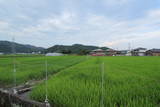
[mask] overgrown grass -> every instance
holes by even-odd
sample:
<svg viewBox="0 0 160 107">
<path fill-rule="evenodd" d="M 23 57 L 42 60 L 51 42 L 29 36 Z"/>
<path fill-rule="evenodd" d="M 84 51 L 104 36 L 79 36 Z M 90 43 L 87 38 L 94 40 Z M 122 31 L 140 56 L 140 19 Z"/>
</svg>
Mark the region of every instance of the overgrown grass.
<svg viewBox="0 0 160 107">
<path fill-rule="evenodd" d="M 56 105 L 60 107 L 102 107 L 101 101 L 102 97 L 101 80 L 101 63 L 103 62 L 105 63 L 104 82 L 104 91 L 103 95 L 104 99 L 104 107 L 160 107 L 160 57 L 93 57 L 88 60 L 72 67 L 64 70 L 60 72 L 51 78 L 48 82 L 48 93 L 49 101 L 52 105 Z M 31 94 L 31 98 L 43 102 L 45 99 L 45 85 L 46 84 L 42 83 L 33 90 Z"/>
<path fill-rule="evenodd" d="M 16 70 L 16 74 L 17 84 L 23 83 L 29 80 L 38 80 L 44 78 L 45 74 L 45 62 L 46 58 L 48 62 L 48 73 L 51 74 L 55 73 L 67 67 L 71 66 L 80 62 L 84 60 L 85 58 L 82 56 L 62 56 L 48 57 L 40 56 L 42 57 L 35 56 L 37 57 L 17 57 L 15 58 Z M 2 57 L 4 58 L 0 58 L 0 84 L 1 86 L 5 85 L 9 85 L 13 84 L 13 57 L 8 57 L 6 58 Z"/>
</svg>

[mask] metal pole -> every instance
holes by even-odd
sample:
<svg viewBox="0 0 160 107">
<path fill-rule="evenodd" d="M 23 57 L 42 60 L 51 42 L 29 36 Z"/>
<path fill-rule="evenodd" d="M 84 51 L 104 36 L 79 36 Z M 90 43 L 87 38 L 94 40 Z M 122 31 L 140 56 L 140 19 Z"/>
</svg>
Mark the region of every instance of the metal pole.
<svg viewBox="0 0 160 107">
<path fill-rule="evenodd" d="M 13 75 L 14 82 L 14 86 L 13 93 L 16 94 L 17 94 L 16 85 L 16 69 L 15 60 L 14 62 Z"/>
<path fill-rule="evenodd" d="M 14 81 L 13 85 L 14 83 L 13 94 L 17 94 L 16 85 L 16 80 L 17 82 L 16 77 L 16 68 L 15 59 L 14 55 L 16 54 L 15 48 L 14 37 L 12 39 L 12 47 L 13 61 L 13 83 Z"/>
<path fill-rule="evenodd" d="M 45 100 L 46 107 L 50 107 L 50 105 L 48 99 L 48 81 L 47 83 L 48 77 L 48 63 L 46 58 L 45 65 L 45 72 L 46 76 L 45 81 L 45 89 L 46 93 Z"/>
<path fill-rule="evenodd" d="M 86 58 L 87 61 L 89 59 L 89 55 L 87 53 Z"/>
<path fill-rule="evenodd" d="M 104 107 L 104 61 L 101 65 L 101 107 Z"/>
<path fill-rule="evenodd" d="M 48 94 L 47 90 L 48 92 L 47 88 L 47 84 L 48 76 L 47 72 L 48 72 L 47 64 L 47 60 L 45 61 L 46 73 L 46 81 L 45 79 L 46 91 L 45 89 L 46 93 L 46 99 L 48 100 L 48 95 L 47 94 Z"/>
</svg>

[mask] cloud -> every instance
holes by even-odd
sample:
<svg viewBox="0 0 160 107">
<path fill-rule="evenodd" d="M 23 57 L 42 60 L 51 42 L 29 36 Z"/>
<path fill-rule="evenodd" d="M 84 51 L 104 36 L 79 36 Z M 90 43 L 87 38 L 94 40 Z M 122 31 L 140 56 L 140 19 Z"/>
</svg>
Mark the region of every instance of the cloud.
<svg viewBox="0 0 160 107">
<path fill-rule="evenodd" d="M 5 21 L 0 21 L 0 30 L 3 30 L 8 28 L 9 27 L 9 23 Z"/>
<path fill-rule="evenodd" d="M 117 40 L 109 42 L 103 43 L 103 45 L 110 47 L 118 45 L 125 42 L 129 42 L 129 39 L 119 39 L 121 40 Z"/>
<path fill-rule="evenodd" d="M 157 18 L 155 19 L 160 18 L 160 9 L 154 9 L 156 10 L 151 10 L 148 12 L 148 16 L 152 18 Z"/>
<path fill-rule="evenodd" d="M 146 12 L 148 13 L 144 16 L 138 19 L 130 20 L 121 20 L 111 19 L 105 16 L 90 15 L 88 18 L 87 29 L 86 31 L 90 34 L 92 34 L 93 38 L 96 38 L 97 35 L 98 37 L 100 47 L 101 46 L 121 47 L 122 44 L 128 44 L 129 42 L 133 42 L 146 40 L 160 37 L 160 33 L 159 24 L 160 26 L 159 14 L 160 10 L 153 10 L 148 12 Z"/>
<path fill-rule="evenodd" d="M 15 35 L 23 36 L 27 36 L 31 35 L 29 36 L 35 35 L 39 36 L 48 35 L 46 34 L 51 32 L 54 33 L 58 33 L 67 32 L 79 30 L 78 28 L 74 26 L 74 19 L 75 15 L 73 13 L 65 12 L 64 12 L 59 15 L 55 15 L 55 14 L 45 18 L 41 19 L 40 19 L 34 24 L 30 26 L 24 28 L 19 32 L 15 32 Z"/>
<path fill-rule="evenodd" d="M 109 6 L 113 6 L 120 5 L 124 5 L 130 2 L 132 0 L 103 0 L 104 3 Z"/>
<path fill-rule="evenodd" d="M 55 30 L 53 29 L 60 30 L 58 29 L 63 30 L 76 30 L 76 29 L 72 24 L 74 23 L 71 21 L 74 21 L 74 15 L 72 13 L 66 12 L 64 12 L 60 15 L 56 16 L 54 15 L 48 18 L 40 20 L 39 22 L 40 24 L 36 27 L 38 28 L 42 28 L 43 29 L 48 28 L 46 29 Z"/>
<path fill-rule="evenodd" d="M 15 17 L 22 20 L 31 20 L 31 17 L 28 16 L 23 14 L 20 14 Z"/>
<path fill-rule="evenodd" d="M 122 44 L 127 44 L 132 42 L 133 41 L 138 41 L 139 42 L 140 41 L 147 40 L 155 38 L 156 40 L 156 38 L 160 38 L 160 31 L 152 31 L 154 32 L 150 32 L 139 34 L 136 35 L 138 36 L 134 36 L 130 38 L 126 38 L 118 39 L 106 42 L 103 43 L 102 46 L 115 47 L 117 47 Z"/>
<path fill-rule="evenodd" d="M 6 17 L 0 16 L 9 21 L 0 21 L 0 32 L 4 34 L 4 33 L 8 33 L 12 32 L 15 37 L 23 39 L 29 38 L 33 38 L 33 40 L 37 40 L 37 38 L 44 38 L 48 46 L 48 41 L 51 43 L 64 43 L 62 44 L 69 43 L 67 44 L 79 43 L 103 46 L 119 47 L 124 48 L 123 44 L 127 44 L 133 41 L 137 43 L 141 41 L 145 41 L 157 38 L 158 41 L 159 36 L 160 28 L 159 30 L 160 22 L 160 9 L 155 9 L 147 11 L 145 15 L 130 19 L 125 18 L 129 16 L 131 17 L 134 15 L 131 15 L 133 11 L 129 10 L 128 8 L 133 0 L 106 0 L 98 1 L 94 0 L 93 2 L 90 0 L 89 1 L 83 0 L 78 2 L 71 0 L 66 4 L 61 1 L 57 1 L 54 5 L 56 6 L 50 5 L 54 2 L 51 0 L 45 0 L 47 1 L 41 0 L 40 2 L 36 1 L 32 2 L 34 0 L 24 1 L 20 1 L 14 4 L 19 4 L 15 6 L 11 3 L 10 5 L 6 2 L 8 13 L 6 12 Z M 127 9 L 122 15 L 121 10 L 117 10 L 114 8 L 118 7 L 122 8 L 123 6 Z M 153 44 L 154 41 L 152 41 L 148 44 Z M 131 12 L 129 14 L 125 12 Z M 13 9 L 13 11 L 9 11 Z M 2 7 L 6 8 L 5 6 Z"/>
</svg>

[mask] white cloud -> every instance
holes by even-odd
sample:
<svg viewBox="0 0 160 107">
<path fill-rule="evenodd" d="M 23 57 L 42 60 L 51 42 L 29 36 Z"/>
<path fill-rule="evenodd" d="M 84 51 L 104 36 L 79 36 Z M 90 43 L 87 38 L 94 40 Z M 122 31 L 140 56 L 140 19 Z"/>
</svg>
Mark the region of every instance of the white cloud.
<svg viewBox="0 0 160 107">
<path fill-rule="evenodd" d="M 10 24 L 8 22 L 4 21 L 0 21 L 0 33 L 4 34 L 8 34 L 11 29 L 10 28 Z"/>
<path fill-rule="evenodd" d="M 76 29 L 72 24 L 74 23 L 71 21 L 74 21 L 74 17 L 76 17 L 71 13 L 67 12 L 63 12 L 61 15 L 57 16 L 54 15 L 48 18 L 40 20 L 39 22 L 40 24 L 36 27 L 44 29 L 46 28 L 52 30 L 57 29 L 60 30 L 58 29 L 63 30 L 76 30 Z"/>
<path fill-rule="evenodd" d="M 148 12 L 145 16 L 138 19 L 130 20 L 119 20 L 110 18 L 102 15 L 90 14 L 86 16 L 84 16 L 83 21 L 81 16 L 80 18 L 77 14 L 66 11 L 65 11 L 60 14 L 53 14 L 48 17 L 42 18 L 44 19 L 39 19 L 32 24 L 18 31 L 18 30 L 12 31 L 15 36 L 21 36 L 29 37 L 34 36 L 35 38 L 39 37 L 41 38 L 45 38 L 46 36 L 51 39 L 53 34 L 57 32 L 56 36 L 61 36 L 63 40 L 63 38 L 70 38 L 72 44 L 72 41 L 77 42 L 81 42 L 83 43 L 84 41 L 90 44 L 100 45 L 101 46 L 118 47 L 123 48 L 122 44 L 128 44 L 129 42 L 136 41 L 144 41 L 144 40 L 160 38 L 160 28 L 159 30 L 160 22 L 160 9 L 155 9 L 157 10 L 152 10 Z M 6 22 L 0 21 L 0 32 L 4 32 L 4 29 L 11 29 L 10 24 Z M 20 18 L 27 20 L 29 18 L 20 14 L 19 17 Z M 121 1 L 114 0 L 114 2 L 120 2 L 120 1 L 124 3 L 129 1 Z M 69 34 L 65 33 L 67 32 L 71 33 Z M 52 35 L 48 35 L 49 32 Z"/>
<path fill-rule="evenodd" d="M 122 44 L 126 44 L 126 45 L 130 42 L 136 41 L 140 41 L 157 38 L 157 39 L 160 38 L 160 33 L 159 24 L 160 26 L 159 14 L 160 10 L 152 10 L 152 13 L 150 10 L 144 17 L 134 20 L 115 20 L 108 18 L 104 16 L 91 15 L 88 17 L 88 21 L 84 28 L 88 29 L 83 31 L 88 31 L 86 32 L 94 37 L 92 38 L 97 38 L 97 42 L 98 41 L 100 46 L 105 46 L 118 47 L 122 48 Z"/>
<path fill-rule="evenodd" d="M 108 42 L 101 44 L 109 47 L 116 46 L 122 43 L 127 42 L 130 40 L 128 39 L 119 39 L 121 40 L 117 40 L 109 42 Z"/>
<path fill-rule="evenodd" d="M 148 12 L 148 16 L 152 18 L 160 18 L 160 9 L 155 9 L 157 10 L 151 10 Z"/>
<path fill-rule="evenodd" d="M 130 1 L 134 1 L 132 0 L 103 0 L 104 3 L 109 6 L 122 5 L 124 5 L 130 2 Z"/>
<path fill-rule="evenodd" d="M 116 47 L 118 47 L 120 45 L 125 43 L 126 44 L 131 43 L 133 41 L 141 41 L 156 38 L 154 39 L 159 38 L 160 38 L 160 31 L 152 31 L 154 32 L 150 32 L 139 34 L 138 32 L 137 36 L 134 36 L 130 38 L 125 38 L 117 39 L 110 41 L 105 42 L 101 45 L 103 46 Z"/>
<path fill-rule="evenodd" d="M 15 17 L 23 20 L 31 20 L 31 17 L 28 16 L 23 14 L 19 14 L 21 15 L 18 15 Z"/>
<path fill-rule="evenodd" d="M 4 21 L 0 21 L 0 30 L 3 30 L 8 28 L 9 27 L 9 23 Z"/>
<path fill-rule="evenodd" d="M 31 35 L 30 36 L 34 35 L 41 36 L 46 35 L 44 34 L 50 32 L 54 33 L 52 32 L 56 33 L 54 32 L 58 33 L 57 32 L 59 33 L 72 31 L 79 30 L 79 28 L 75 27 L 74 22 L 74 18 L 76 17 L 75 14 L 67 12 L 64 12 L 59 15 L 52 15 L 49 17 L 47 17 L 43 19 L 39 19 L 36 23 L 37 24 L 32 25 L 22 29 L 20 32 L 15 32 L 15 35 L 23 36 L 27 36 Z"/>
</svg>

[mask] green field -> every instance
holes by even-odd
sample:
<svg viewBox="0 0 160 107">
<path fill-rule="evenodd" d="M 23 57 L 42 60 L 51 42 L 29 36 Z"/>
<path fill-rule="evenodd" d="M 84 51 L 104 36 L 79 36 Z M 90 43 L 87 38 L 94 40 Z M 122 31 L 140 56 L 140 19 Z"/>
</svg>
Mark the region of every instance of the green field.
<svg viewBox="0 0 160 107">
<path fill-rule="evenodd" d="M 35 56 L 24 56 L 26 57 L 20 56 L 16 56 L 14 61 L 16 66 L 16 80 L 17 84 L 23 83 L 28 81 L 31 80 L 39 80 L 43 78 L 44 78 L 45 74 L 45 62 L 47 59 L 48 63 L 48 72 L 49 74 L 53 74 L 63 69 L 67 68 L 76 64 L 86 59 L 82 56 L 59 56 L 53 57 Z M 9 57 L 3 56 L 1 56 L 0 59 L 0 86 L 11 85 L 13 85 L 13 65 L 13 56 L 7 56 Z"/>
<path fill-rule="evenodd" d="M 48 93 L 49 101 L 51 105 L 55 105 L 59 107 L 159 107 L 160 105 L 160 57 L 96 57 L 74 56 L 58 56 L 54 57 L 34 56 L 26 57 L 20 56 L 16 56 L 15 60 L 17 72 L 16 73 L 17 84 L 21 84 L 26 82 L 30 80 L 40 80 L 44 79 L 45 75 L 45 61 L 47 58 L 48 64 L 48 71 L 49 75 L 48 86 Z M 5 57 L 7 56 L 1 56 L 0 61 L 0 86 L 13 85 L 13 56 Z M 29 97 L 38 101 L 44 102 L 45 98 L 45 83 L 43 82 L 33 89 Z M 102 63 L 104 63 L 104 82 L 102 86 L 102 83 Z"/>
<path fill-rule="evenodd" d="M 159 107 L 160 105 L 160 57 L 90 57 L 88 60 L 66 69 L 56 74 L 48 80 L 48 91 L 49 101 L 51 105 L 56 105 L 59 107 Z M 40 101 L 44 102 L 45 98 L 45 85 L 46 84 L 42 83 L 33 90 L 31 94 L 31 98 Z M 104 62 L 105 64 L 104 80 L 103 91 L 103 96 L 102 93 L 101 64 Z M 104 100 L 102 103 L 102 98 Z"/>
</svg>

